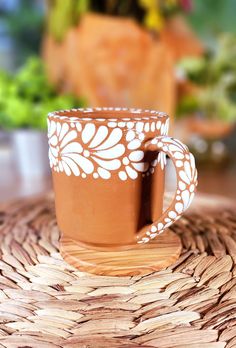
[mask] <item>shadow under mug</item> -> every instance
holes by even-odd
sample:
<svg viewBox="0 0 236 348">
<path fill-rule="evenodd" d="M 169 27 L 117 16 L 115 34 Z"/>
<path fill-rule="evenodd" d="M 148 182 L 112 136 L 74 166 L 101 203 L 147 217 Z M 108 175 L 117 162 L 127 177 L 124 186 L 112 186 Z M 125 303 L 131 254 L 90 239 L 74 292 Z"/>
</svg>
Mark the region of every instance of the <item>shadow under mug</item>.
<svg viewBox="0 0 236 348">
<path fill-rule="evenodd" d="M 104 250 L 116 250 L 135 247 L 139 244 L 147 243 L 155 238 L 180 217 L 189 206 L 193 198 L 197 182 L 197 174 L 194 158 L 186 146 L 179 141 L 168 136 L 169 116 L 162 112 L 136 109 L 110 108 L 88 108 L 51 112 L 48 117 L 49 158 L 52 171 L 56 208 L 57 221 L 64 238 L 72 239 L 86 247 Z M 177 176 L 177 187 L 174 198 L 168 209 L 163 214 L 164 181 L 165 177 L 166 155 L 173 161 Z"/>
</svg>

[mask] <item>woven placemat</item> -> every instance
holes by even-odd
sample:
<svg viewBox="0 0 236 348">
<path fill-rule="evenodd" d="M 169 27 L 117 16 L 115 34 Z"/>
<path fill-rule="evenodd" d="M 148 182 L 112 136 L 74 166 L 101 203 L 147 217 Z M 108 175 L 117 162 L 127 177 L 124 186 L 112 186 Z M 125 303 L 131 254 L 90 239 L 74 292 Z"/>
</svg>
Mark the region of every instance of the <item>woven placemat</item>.
<svg viewBox="0 0 236 348">
<path fill-rule="evenodd" d="M 35 347 L 39 348 L 74 347 L 110 347 L 207 348 L 236 347 L 236 212 L 227 208 L 216 212 L 193 212 L 179 220 L 172 228 L 182 238 L 183 250 L 180 259 L 168 269 L 141 277 L 108 277 L 91 275 L 82 273 L 65 263 L 58 252 L 58 244 L 59 234 L 55 219 L 53 202 L 49 196 L 14 203 L 1 209 L 0 214 L 1 231 L 0 236 L 0 347 Z"/>
</svg>

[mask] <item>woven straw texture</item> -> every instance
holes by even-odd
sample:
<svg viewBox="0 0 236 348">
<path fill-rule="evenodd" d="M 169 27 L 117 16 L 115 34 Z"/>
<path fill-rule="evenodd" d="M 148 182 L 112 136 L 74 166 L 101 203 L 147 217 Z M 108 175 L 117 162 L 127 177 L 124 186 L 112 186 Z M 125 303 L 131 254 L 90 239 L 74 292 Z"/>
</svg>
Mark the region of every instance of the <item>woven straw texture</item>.
<svg viewBox="0 0 236 348">
<path fill-rule="evenodd" d="M 59 234 L 55 219 L 53 202 L 50 196 L 13 203 L 0 210 L 0 347 L 35 347 L 39 348 L 78 347 L 110 347 L 207 348 L 236 347 L 236 213 L 227 209 L 217 212 L 201 213 L 193 212 L 179 220 L 172 228 L 182 238 L 183 250 L 180 259 L 168 269 L 141 277 L 112 277 L 98 276 L 82 273 L 65 263 L 58 252 L 58 244 Z"/>
</svg>

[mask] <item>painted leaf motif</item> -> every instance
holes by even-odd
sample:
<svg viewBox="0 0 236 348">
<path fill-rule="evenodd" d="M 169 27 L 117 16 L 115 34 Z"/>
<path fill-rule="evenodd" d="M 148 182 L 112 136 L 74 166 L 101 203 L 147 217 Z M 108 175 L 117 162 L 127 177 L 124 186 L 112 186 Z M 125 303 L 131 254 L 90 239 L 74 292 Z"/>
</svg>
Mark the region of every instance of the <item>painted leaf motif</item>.
<svg viewBox="0 0 236 348">
<path fill-rule="evenodd" d="M 138 175 L 138 173 L 133 169 L 129 166 L 126 166 L 126 171 L 128 175 L 131 179 L 136 179 Z"/>
<path fill-rule="evenodd" d="M 121 129 L 117 128 L 115 128 L 111 133 L 107 139 L 99 146 L 95 148 L 98 152 L 98 150 L 102 150 L 110 148 L 117 144 L 118 144 L 122 137 L 122 133 Z"/>
<path fill-rule="evenodd" d="M 132 130 L 131 130 L 127 132 L 126 139 L 128 142 L 132 141 L 135 137 L 135 132 Z"/>
<path fill-rule="evenodd" d="M 54 135 L 50 138 L 50 143 L 52 146 L 56 146 L 58 141 L 57 137 L 58 136 Z"/>
<path fill-rule="evenodd" d="M 190 181 L 185 171 L 181 170 L 179 173 L 180 177 L 185 183 L 190 184 Z"/>
<path fill-rule="evenodd" d="M 89 145 L 89 148 L 94 148 L 101 144 L 106 138 L 108 134 L 108 128 L 104 126 L 100 126 L 98 129 L 98 130 L 93 139 Z"/>
<path fill-rule="evenodd" d="M 124 154 L 125 150 L 125 148 L 123 144 L 118 144 L 107 150 L 102 150 L 94 152 L 94 156 L 95 155 L 101 158 L 106 159 L 111 159 L 118 158 Z"/>
<path fill-rule="evenodd" d="M 61 128 L 61 130 L 59 136 L 59 141 L 61 141 L 67 132 L 68 132 L 69 128 L 68 124 L 66 123 L 64 123 Z"/>
<path fill-rule="evenodd" d="M 102 168 L 98 168 L 98 174 L 104 179 L 109 179 L 111 176 L 110 172 L 107 170 Z"/>
<path fill-rule="evenodd" d="M 73 130 L 71 131 L 66 134 L 65 135 L 61 142 L 60 147 L 61 149 L 71 141 L 75 139 L 77 136 L 77 134 L 75 130 Z"/>
<path fill-rule="evenodd" d="M 79 154 L 75 153 L 72 153 L 68 154 L 63 154 L 62 159 L 67 157 L 73 160 L 77 166 L 81 167 L 81 168 L 86 174 L 90 174 L 93 172 L 94 168 L 93 164 L 90 160 Z"/>
<path fill-rule="evenodd" d="M 79 176 L 80 175 L 80 171 L 78 167 L 74 161 L 69 157 L 63 156 L 63 160 L 64 164 L 66 164 L 68 166 L 75 176 Z"/>
<path fill-rule="evenodd" d="M 63 148 L 61 152 L 62 154 L 71 153 L 81 153 L 83 150 L 82 146 L 78 143 L 77 142 L 73 142 L 71 143 L 70 143 Z"/>
<path fill-rule="evenodd" d="M 187 209 L 189 203 L 190 195 L 189 190 L 184 190 L 186 191 L 183 191 L 181 196 L 182 196 L 183 201 L 184 205 L 184 209 Z"/>
<path fill-rule="evenodd" d="M 148 168 L 149 164 L 144 162 L 137 163 L 133 162 L 132 161 L 132 166 L 139 172 L 146 172 Z"/>
<path fill-rule="evenodd" d="M 140 162 L 143 158 L 144 156 L 144 152 L 139 150 L 138 150 L 131 152 L 131 154 L 129 155 L 129 159 L 132 161 L 136 162 Z"/>
<path fill-rule="evenodd" d="M 140 140 L 136 139 L 135 139 L 130 142 L 129 143 L 127 147 L 129 148 L 127 149 L 133 150 L 138 148 L 142 145 L 141 144 Z"/>
<path fill-rule="evenodd" d="M 119 168 L 121 164 L 120 160 L 116 159 L 108 161 L 105 161 L 97 158 L 93 156 L 91 156 L 93 160 L 103 168 L 104 168 L 108 170 L 115 170 Z"/>
<path fill-rule="evenodd" d="M 91 140 L 95 133 L 95 125 L 93 123 L 89 123 L 87 124 L 86 124 L 84 129 L 82 133 L 82 140 L 84 144 L 86 144 Z"/>
</svg>

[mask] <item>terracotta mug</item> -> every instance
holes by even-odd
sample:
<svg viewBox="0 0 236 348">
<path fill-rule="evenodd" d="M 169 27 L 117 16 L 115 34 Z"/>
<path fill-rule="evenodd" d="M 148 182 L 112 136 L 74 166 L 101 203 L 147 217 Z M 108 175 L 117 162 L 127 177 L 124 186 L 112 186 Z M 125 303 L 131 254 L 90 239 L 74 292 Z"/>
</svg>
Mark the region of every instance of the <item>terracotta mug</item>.
<svg viewBox="0 0 236 348">
<path fill-rule="evenodd" d="M 108 250 L 137 247 L 137 244 L 147 243 L 155 238 L 180 217 L 189 206 L 193 198 L 197 182 L 197 174 L 194 158 L 186 146 L 179 141 L 168 136 L 169 117 L 163 112 L 135 109 L 113 108 L 88 108 L 51 112 L 48 117 L 49 157 L 52 171 L 55 196 L 57 220 L 64 237 L 72 239 L 89 248 Z M 166 160 L 166 155 L 170 157 L 175 166 L 177 177 L 177 188 L 174 199 L 167 210 L 163 214 L 164 179 Z"/>
</svg>

